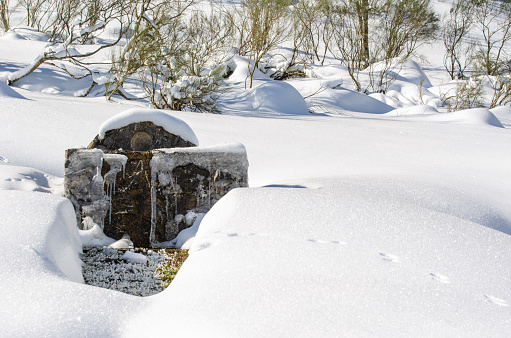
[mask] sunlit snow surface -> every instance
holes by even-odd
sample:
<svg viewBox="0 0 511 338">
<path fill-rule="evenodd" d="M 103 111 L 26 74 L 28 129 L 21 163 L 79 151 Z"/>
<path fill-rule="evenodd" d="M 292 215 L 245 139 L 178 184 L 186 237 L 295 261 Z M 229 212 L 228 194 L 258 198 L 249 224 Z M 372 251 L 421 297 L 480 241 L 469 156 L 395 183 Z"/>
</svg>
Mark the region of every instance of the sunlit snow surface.
<svg viewBox="0 0 511 338">
<path fill-rule="evenodd" d="M 171 287 L 160 296 L 152 299 L 149 306 L 129 327 L 129 336 L 162 332 L 169 317 L 188 324 L 176 327 L 174 333 L 181 336 L 207 336 L 211 334 L 222 337 L 301 336 L 415 336 L 425 334 L 429 336 L 502 336 L 511 328 L 509 303 L 511 299 L 509 259 L 511 255 L 511 236 L 479 225 L 487 218 L 497 223 L 502 216 L 497 212 L 489 213 L 484 203 L 424 180 L 378 176 L 358 176 L 335 179 L 297 180 L 267 187 L 232 191 L 209 212 L 202 222 L 189 258 Z M 164 310 L 169 302 L 186 303 L 184 308 Z M 510 227 L 510 220 L 505 218 L 503 226 Z"/>
<path fill-rule="evenodd" d="M 273 83 L 267 74 L 256 72 L 253 89 L 243 89 L 248 64 L 241 58 L 234 58 L 235 71 L 229 80 L 234 90 L 220 98 L 224 116 L 171 111 L 164 113 L 186 122 L 203 147 L 242 142 L 249 156 L 249 188 L 234 190 L 214 206 L 213 210 L 175 241 L 191 249 L 189 257 L 171 286 L 163 293 L 144 299 L 81 284 L 79 255 L 80 240 L 71 203 L 54 195 L 61 193 L 65 150 L 88 145 L 105 121 L 131 108 L 145 109 L 146 102 L 72 97 L 90 86 L 90 79 L 74 81 L 58 69 L 45 65 L 10 88 L 0 83 L 0 307 L 0 337 L 63 337 L 159 336 L 276 337 L 369 336 L 509 336 L 511 325 L 511 107 L 445 113 L 438 96 L 456 85 L 446 80 L 441 40 L 422 49 L 430 64 L 409 62 L 400 69 L 396 82 L 383 94 L 362 95 L 346 85 L 347 71 L 338 65 L 312 66 L 308 78 Z M 48 44 L 40 33 L 21 27 L 0 38 L 0 79 L 30 63 Z M 112 243 L 96 230 L 82 235 L 84 242 Z M 451 1 L 432 2 L 437 10 L 446 14 Z"/>
<path fill-rule="evenodd" d="M 119 333 L 124 320 L 142 303 L 136 298 L 123 294 L 84 285 L 78 253 L 82 251 L 81 242 L 77 231 L 75 214 L 72 205 L 67 199 L 40 192 L 10 191 L 0 191 L 0 230 L 2 235 L 0 272 L 0 336 L 5 337 L 50 337 L 111 336 Z"/>
<path fill-rule="evenodd" d="M 152 122 L 157 125 L 162 127 L 170 133 L 179 136 L 185 140 L 198 145 L 198 140 L 194 133 L 186 123 L 180 119 L 168 114 L 164 110 L 132 108 L 114 116 L 103 123 L 99 129 L 99 138 L 103 139 L 107 131 L 123 127 L 133 123 L 148 121 Z"/>
</svg>

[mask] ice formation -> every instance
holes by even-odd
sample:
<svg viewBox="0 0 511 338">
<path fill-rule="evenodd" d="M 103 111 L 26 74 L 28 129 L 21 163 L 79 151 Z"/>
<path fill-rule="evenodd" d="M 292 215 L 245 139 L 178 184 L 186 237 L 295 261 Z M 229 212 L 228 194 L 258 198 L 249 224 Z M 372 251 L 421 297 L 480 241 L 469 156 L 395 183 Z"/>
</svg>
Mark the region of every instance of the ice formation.
<svg viewBox="0 0 511 338">
<path fill-rule="evenodd" d="M 113 196 L 115 193 L 115 185 L 117 174 L 122 171 L 123 173 L 123 178 L 125 175 L 125 168 L 128 158 L 127 156 L 120 154 L 104 154 L 103 156 L 105 161 L 110 165 L 110 169 L 104 176 L 104 182 L 107 186 L 107 193 L 109 200 L 109 223 L 111 223 L 112 205 L 111 206 Z"/>
<path fill-rule="evenodd" d="M 248 185 L 248 161 L 245 147 L 241 144 L 224 144 L 211 147 L 197 147 L 169 148 L 146 151 L 116 151 L 122 154 L 111 153 L 108 149 L 71 149 L 67 151 L 65 186 L 66 194 L 74 204 L 78 223 L 82 222 L 82 217 L 90 217 L 93 223 L 98 224 L 108 237 L 119 238 L 126 233 L 130 235 L 133 242 L 139 247 L 156 246 L 174 239 L 180 231 L 192 225 L 195 217 L 195 213 L 205 213 L 217 201 L 229 191 L 235 188 Z"/>
<path fill-rule="evenodd" d="M 130 236 L 127 234 L 125 234 L 122 239 L 119 240 L 113 243 L 108 246 L 109 248 L 120 249 L 127 249 L 132 248 L 134 247 L 133 243 L 130 239 Z"/>
<path fill-rule="evenodd" d="M 101 171 L 103 164 L 103 152 L 98 149 L 75 149 L 67 152 L 67 161 L 65 171 L 65 185 L 66 195 L 71 201 L 75 207 L 78 223 L 81 224 L 81 211 L 86 216 L 90 216 L 94 223 L 98 224 L 101 228 L 104 228 L 104 219 L 108 211 L 110 204 L 109 199 L 104 190 L 104 180 L 101 175 Z"/>
<path fill-rule="evenodd" d="M 153 245 L 157 245 L 156 234 L 157 221 L 156 217 L 157 207 L 156 203 L 158 195 L 164 196 L 166 202 L 165 209 L 167 221 L 165 231 L 166 235 L 177 234 L 180 228 L 179 223 L 186 223 L 186 227 L 194 223 L 187 216 L 179 215 L 176 208 L 174 212 L 169 211 L 169 200 L 174 202 L 174 207 L 178 205 L 177 198 L 183 191 L 175 176 L 175 168 L 184 168 L 190 164 L 199 171 L 206 169 L 205 173 L 209 173 L 210 178 L 195 172 L 193 168 L 187 169 L 192 173 L 190 179 L 198 183 L 194 194 L 196 199 L 195 208 L 188 211 L 199 212 L 205 212 L 231 189 L 247 185 L 247 174 L 248 162 L 245 147 L 241 144 L 226 144 L 218 146 L 208 147 L 163 149 L 155 153 L 150 163 L 151 167 L 151 222 L 150 241 Z"/>
<path fill-rule="evenodd" d="M 125 175 L 125 167 L 128 158 L 124 155 L 118 154 L 106 154 L 102 151 L 98 149 L 75 149 L 68 152 L 68 158 L 65 171 L 66 196 L 70 199 L 75 207 L 78 223 L 82 220 L 81 212 L 85 217 L 90 217 L 93 223 L 97 224 L 103 229 L 105 216 L 109 211 L 109 220 L 111 223 L 111 205 L 112 197 L 115 193 L 115 183 L 117 174 L 122 171 Z M 110 166 L 110 170 L 102 176 L 103 161 L 107 162 Z"/>
</svg>

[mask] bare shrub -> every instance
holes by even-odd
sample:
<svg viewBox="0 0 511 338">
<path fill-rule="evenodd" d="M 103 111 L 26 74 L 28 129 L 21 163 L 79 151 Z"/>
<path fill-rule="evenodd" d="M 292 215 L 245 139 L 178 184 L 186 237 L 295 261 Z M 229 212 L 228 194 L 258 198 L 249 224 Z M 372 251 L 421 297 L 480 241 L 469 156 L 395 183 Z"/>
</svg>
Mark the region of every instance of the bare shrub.
<svg viewBox="0 0 511 338">
<path fill-rule="evenodd" d="M 484 93 L 482 80 L 477 78 L 472 78 L 468 80 L 458 80 L 454 93 L 449 95 L 442 95 L 441 99 L 443 103 L 447 108 L 448 112 L 473 108 L 484 107 L 483 96 Z"/>
<path fill-rule="evenodd" d="M 342 0 L 330 7 L 333 33 L 333 41 L 330 46 L 330 50 L 336 59 L 346 66 L 357 91 L 385 91 L 394 79 L 393 70 L 408 59 L 423 44 L 433 39 L 438 27 L 438 20 L 428 0 Z M 368 86 L 363 89 L 359 72 L 366 69 L 370 79 Z M 379 63 L 376 67 L 372 67 L 375 63 Z"/>
<path fill-rule="evenodd" d="M 235 8 L 231 15 L 233 24 L 237 35 L 238 47 L 238 52 L 242 55 L 248 55 L 248 75 L 244 85 L 252 89 L 254 74 L 260 63 L 263 57 L 279 44 L 285 41 L 289 35 L 290 19 L 289 0 L 241 0 L 241 6 Z"/>
<path fill-rule="evenodd" d="M 474 20 L 476 28 L 483 34 L 484 41 L 477 48 L 475 60 L 477 70 L 485 74 L 493 76 L 499 75 L 508 70 L 506 61 L 510 58 L 506 49 L 511 41 L 511 3 L 506 1 L 484 0 L 472 0 L 475 6 L 474 15 Z"/>
<path fill-rule="evenodd" d="M 463 0 L 459 0 L 452 5 L 449 16 L 445 18 L 442 27 L 442 38 L 444 46 L 446 50 L 444 57 L 444 65 L 451 79 L 460 78 L 464 78 L 464 73 L 470 63 L 473 52 L 473 44 L 466 42 L 469 32 L 473 25 L 473 12 L 474 6 L 472 1 Z"/>
</svg>

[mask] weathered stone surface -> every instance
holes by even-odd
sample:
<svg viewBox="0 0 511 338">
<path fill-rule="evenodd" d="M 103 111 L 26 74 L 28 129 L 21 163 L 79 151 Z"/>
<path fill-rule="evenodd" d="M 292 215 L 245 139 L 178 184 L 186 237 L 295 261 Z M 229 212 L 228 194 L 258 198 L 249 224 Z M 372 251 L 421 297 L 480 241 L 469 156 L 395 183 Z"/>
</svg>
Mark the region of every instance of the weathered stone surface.
<svg viewBox="0 0 511 338">
<path fill-rule="evenodd" d="M 104 232 L 107 236 L 117 239 L 122 237 L 125 233 L 129 234 L 130 238 L 136 246 L 143 247 L 149 247 L 149 235 L 151 227 L 151 200 L 150 196 L 151 180 L 150 161 L 152 158 L 152 152 L 126 152 L 116 151 L 107 153 L 121 154 L 127 156 L 127 160 L 124 173 L 118 173 L 115 178 L 115 182 L 108 194 L 111 201 L 111 208 L 105 218 L 104 225 L 105 223 Z M 110 171 L 110 165 L 105 161 L 101 171 L 104 176 Z"/>
<path fill-rule="evenodd" d="M 196 145 L 183 139 L 179 136 L 169 133 L 163 128 L 149 121 L 145 122 L 134 123 L 121 128 L 108 131 L 105 134 L 105 136 L 101 141 L 97 135 L 87 148 L 91 149 L 96 148 L 109 150 L 113 151 L 121 149 L 124 151 L 147 151 L 161 148 L 194 147 Z"/>
<path fill-rule="evenodd" d="M 177 136 L 171 134 L 150 122 L 141 122 L 107 132 L 104 139 L 100 141 L 98 137 L 88 146 L 99 149 L 70 149 L 66 151 L 65 178 L 65 193 L 75 207 L 78 224 L 87 216 L 102 227 L 107 236 L 118 239 L 125 234 L 129 235 L 135 246 L 146 247 L 159 245 L 158 243 L 174 239 L 180 231 L 192 224 L 186 214 L 206 212 L 224 195 L 233 188 L 248 186 L 248 162 L 245 148 L 241 145 L 199 148 Z M 166 149 L 160 148 L 177 146 L 182 148 Z"/>
<path fill-rule="evenodd" d="M 226 193 L 235 188 L 248 186 L 248 162 L 245 150 L 241 151 L 235 151 L 219 148 L 190 148 L 172 149 L 155 151 L 151 161 L 152 175 L 151 194 L 154 201 L 153 209 L 152 231 L 150 235 L 151 241 L 158 241 L 163 231 L 165 240 L 175 238 L 180 231 L 189 226 L 185 221 L 184 216 L 190 211 L 198 213 L 207 211 Z"/>
<path fill-rule="evenodd" d="M 221 151 L 195 147 L 141 152 L 110 151 L 95 149 L 70 149 L 66 152 L 65 185 L 65 193 L 75 207 L 79 224 L 87 215 L 100 225 L 107 236 L 117 239 L 125 234 L 129 235 L 135 246 L 148 247 L 174 239 L 180 231 L 190 226 L 186 221 L 185 215 L 190 212 L 200 213 L 208 211 L 221 197 L 234 188 L 247 186 L 248 164 L 246 153 L 238 151 Z"/>
</svg>

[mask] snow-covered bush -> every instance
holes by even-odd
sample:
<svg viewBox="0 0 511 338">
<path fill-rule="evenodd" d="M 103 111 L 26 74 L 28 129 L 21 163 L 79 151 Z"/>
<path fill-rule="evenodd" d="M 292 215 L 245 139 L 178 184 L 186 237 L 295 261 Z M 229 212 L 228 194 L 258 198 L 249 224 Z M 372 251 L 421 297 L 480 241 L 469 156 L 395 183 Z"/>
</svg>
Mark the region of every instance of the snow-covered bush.
<svg viewBox="0 0 511 338">
<path fill-rule="evenodd" d="M 223 71 L 226 67 L 219 67 L 205 76 L 191 76 L 185 75 L 158 85 L 150 86 L 146 86 L 146 91 L 153 106 L 159 109 L 186 110 L 189 111 L 219 113 L 216 102 L 220 94 L 223 83 L 222 78 Z"/>
<path fill-rule="evenodd" d="M 144 67 L 140 67 L 139 75 L 142 80 L 144 89 L 152 105 L 156 108 L 162 109 L 185 110 L 204 112 L 218 112 L 216 101 L 223 89 L 223 80 L 228 70 L 224 62 L 229 56 L 231 27 L 225 16 L 220 11 L 213 11 L 209 13 L 194 13 L 188 16 L 186 21 L 182 20 L 175 22 L 173 26 L 162 26 L 158 33 L 161 38 L 161 43 L 150 51 L 144 61 Z"/>
<path fill-rule="evenodd" d="M 492 97 L 489 108 L 494 108 L 498 106 L 503 106 L 511 104 L 511 76 L 509 73 L 505 75 L 493 76 L 488 76 L 488 81 L 493 93 L 492 92 Z"/>
<path fill-rule="evenodd" d="M 477 47 L 477 51 L 475 57 L 476 69 L 483 74 L 494 76 L 500 75 L 504 72 L 509 72 L 508 65 L 508 61 L 510 56 L 509 49 L 511 42 L 511 3 L 507 1 L 481 0 L 470 0 L 475 7 L 474 14 L 474 20 L 476 29 L 483 34 L 483 40 Z"/>
</svg>

